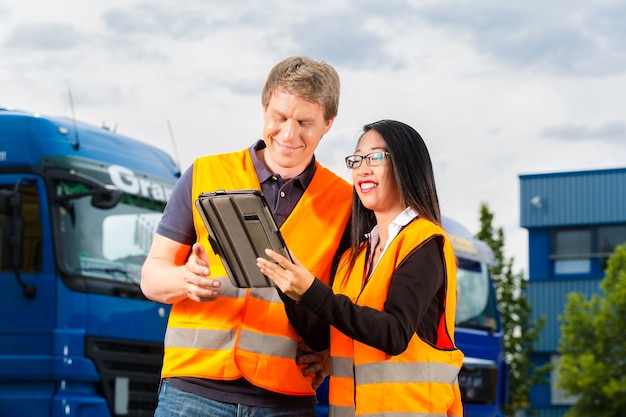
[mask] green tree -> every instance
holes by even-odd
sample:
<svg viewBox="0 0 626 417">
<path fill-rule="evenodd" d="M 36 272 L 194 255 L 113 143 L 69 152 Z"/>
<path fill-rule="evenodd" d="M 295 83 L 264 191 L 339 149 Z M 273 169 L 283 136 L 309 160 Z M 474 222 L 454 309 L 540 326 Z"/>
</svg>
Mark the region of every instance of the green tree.
<svg viewBox="0 0 626 417">
<path fill-rule="evenodd" d="M 584 295 L 576 292 L 569 294 L 563 315 L 560 316 L 561 324 L 561 359 L 557 371 L 560 379 L 559 386 L 569 395 L 576 396 L 576 401 L 566 415 L 570 417 L 613 417 L 624 416 L 626 408 L 626 243 L 616 247 L 608 262 L 604 277 L 600 284 L 601 293 L 592 295 L 589 300 L 585 300 Z"/>
<path fill-rule="evenodd" d="M 545 316 L 535 323 L 531 321 L 531 306 L 524 294 L 527 283 L 522 271 L 518 272 L 513 271 L 514 258 L 506 258 L 504 254 L 505 242 L 504 233 L 502 227 L 494 228 L 493 223 L 494 215 L 486 204 L 482 203 L 480 207 L 480 218 L 481 228 L 476 237 L 485 242 L 494 251 L 495 261 L 490 270 L 494 281 L 497 302 L 501 315 L 504 337 L 505 359 L 509 368 L 509 402 L 503 410 L 506 416 L 513 416 L 517 410 L 526 408 L 529 401 L 529 393 L 532 386 L 539 383 L 543 383 L 545 375 L 549 372 L 549 364 L 537 368 L 529 359 L 532 348 L 545 322 Z"/>
</svg>

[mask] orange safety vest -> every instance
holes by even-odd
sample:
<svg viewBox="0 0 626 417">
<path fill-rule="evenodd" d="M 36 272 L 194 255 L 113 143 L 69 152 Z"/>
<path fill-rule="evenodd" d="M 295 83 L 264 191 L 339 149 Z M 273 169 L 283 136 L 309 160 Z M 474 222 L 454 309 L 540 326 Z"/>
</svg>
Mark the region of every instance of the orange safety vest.
<svg viewBox="0 0 626 417">
<path fill-rule="evenodd" d="M 450 243 L 442 228 L 425 219 L 417 218 L 410 223 L 395 237 L 382 256 L 366 285 L 362 288 L 362 281 L 366 259 L 366 247 L 362 249 L 350 276 L 346 280 L 347 257 L 343 257 L 333 284 L 334 293 L 347 295 L 353 303 L 383 311 L 393 273 L 409 255 L 432 237 L 443 236 L 444 240 L 443 252 L 445 265 L 445 313 L 439 324 L 437 347 L 423 341 L 415 332 L 403 354 L 393 356 L 350 338 L 331 326 L 331 370 L 329 390 L 329 417 L 367 416 L 404 415 L 463 416 L 457 377 L 462 365 L 463 354 L 454 344 L 454 326 L 456 298 L 456 260 Z M 422 280 L 427 277 L 415 277 Z"/>
<path fill-rule="evenodd" d="M 209 253 L 211 277 L 222 277 L 221 298 L 212 302 L 200 303 L 187 299 L 176 303 L 171 307 L 165 339 L 165 351 L 162 377 L 191 377 L 220 380 L 232 380 L 243 377 L 255 385 L 279 393 L 291 395 L 314 395 L 310 377 L 303 377 L 300 366 L 295 365 L 297 342 L 301 340 L 289 322 L 282 302 L 275 288 L 241 289 L 232 285 L 218 256 L 213 253 L 208 242 L 208 233 L 194 204 L 192 204 L 197 241 L 203 244 Z M 310 184 L 292 212 L 281 227 L 281 232 L 290 251 L 319 279 L 329 282 L 332 260 L 350 215 L 353 188 L 346 182 L 316 162 L 315 172 Z M 241 189 L 261 189 L 248 149 L 240 152 L 198 158 L 194 163 L 192 193 L 190 197 L 194 201 L 201 192 Z"/>
</svg>

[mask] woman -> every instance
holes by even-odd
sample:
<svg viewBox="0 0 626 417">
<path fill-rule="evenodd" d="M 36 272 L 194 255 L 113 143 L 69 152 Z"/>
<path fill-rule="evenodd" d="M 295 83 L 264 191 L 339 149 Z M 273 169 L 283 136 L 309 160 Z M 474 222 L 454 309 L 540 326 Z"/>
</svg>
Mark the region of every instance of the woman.
<svg viewBox="0 0 626 417">
<path fill-rule="evenodd" d="M 462 410 L 457 380 L 463 357 L 453 342 L 456 297 L 456 267 L 451 245 L 442 227 L 438 200 L 430 156 L 421 136 L 410 126 L 394 120 L 382 120 L 365 126 L 354 155 L 346 157 L 347 168 L 351 169 L 354 189 L 351 234 L 351 249 L 346 251 L 339 262 L 332 288 L 317 279 L 294 258 L 295 264 L 271 250 L 266 252 L 276 263 L 260 258 L 257 265 L 283 293 L 299 303 L 290 302 L 283 296 L 290 319 L 310 347 L 322 350 L 329 339 L 319 332 L 320 323 L 330 325 L 330 348 L 331 362 L 329 396 L 330 415 L 334 416 L 432 413 L 436 415 L 461 416 Z M 311 324 L 311 312 L 318 320 Z"/>
</svg>

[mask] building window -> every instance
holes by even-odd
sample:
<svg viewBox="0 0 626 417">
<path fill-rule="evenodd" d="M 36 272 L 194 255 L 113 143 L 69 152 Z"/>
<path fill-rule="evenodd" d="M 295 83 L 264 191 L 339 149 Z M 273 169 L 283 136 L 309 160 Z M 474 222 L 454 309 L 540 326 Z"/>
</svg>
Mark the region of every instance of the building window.
<svg viewBox="0 0 626 417">
<path fill-rule="evenodd" d="M 553 235 L 552 253 L 551 257 L 554 261 L 554 272 L 556 275 L 575 274 L 589 274 L 591 270 L 592 234 L 590 229 L 570 229 L 554 230 Z"/>
<path fill-rule="evenodd" d="M 626 225 L 595 226 L 594 227 L 554 229 L 552 233 L 552 246 L 550 259 L 553 261 L 554 275 L 565 275 L 598 274 L 603 272 L 606 267 L 607 261 L 617 246 L 626 242 Z"/>
<path fill-rule="evenodd" d="M 551 360 L 552 366 L 550 378 L 551 392 L 551 405 L 573 405 L 579 397 L 576 396 L 570 396 L 566 395 L 563 389 L 558 386 L 560 378 L 558 368 L 559 368 L 561 355 L 559 354 L 551 354 Z"/>
<path fill-rule="evenodd" d="M 618 246 L 626 242 L 626 225 L 617 225 L 613 226 L 603 226 L 598 228 L 598 250 L 601 255 L 601 267 L 603 271 L 606 269 L 608 259 L 614 251 L 616 246 Z"/>
<path fill-rule="evenodd" d="M 554 265 L 554 273 L 557 275 L 580 274 L 587 274 L 591 273 L 591 260 L 587 259 L 571 260 L 565 259 L 563 260 L 555 260 Z"/>
</svg>

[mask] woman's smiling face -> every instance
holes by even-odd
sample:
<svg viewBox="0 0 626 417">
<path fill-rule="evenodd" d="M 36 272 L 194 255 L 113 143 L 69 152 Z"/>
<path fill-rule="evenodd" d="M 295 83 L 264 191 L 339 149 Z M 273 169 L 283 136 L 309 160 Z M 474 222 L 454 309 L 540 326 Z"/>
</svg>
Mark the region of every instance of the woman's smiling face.
<svg viewBox="0 0 626 417">
<path fill-rule="evenodd" d="M 357 193 L 363 205 L 367 208 L 374 211 L 378 214 L 384 213 L 397 214 L 405 209 L 395 180 L 392 161 L 390 155 L 386 153 L 382 164 L 373 166 L 368 165 L 366 158 L 362 159 L 360 166 L 352 169 L 352 180 Z M 356 150 L 355 155 L 365 156 L 375 152 L 388 152 L 387 146 L 381 135 L 372 129 L 365 132 L 360 139 Z"/>
</svg>

